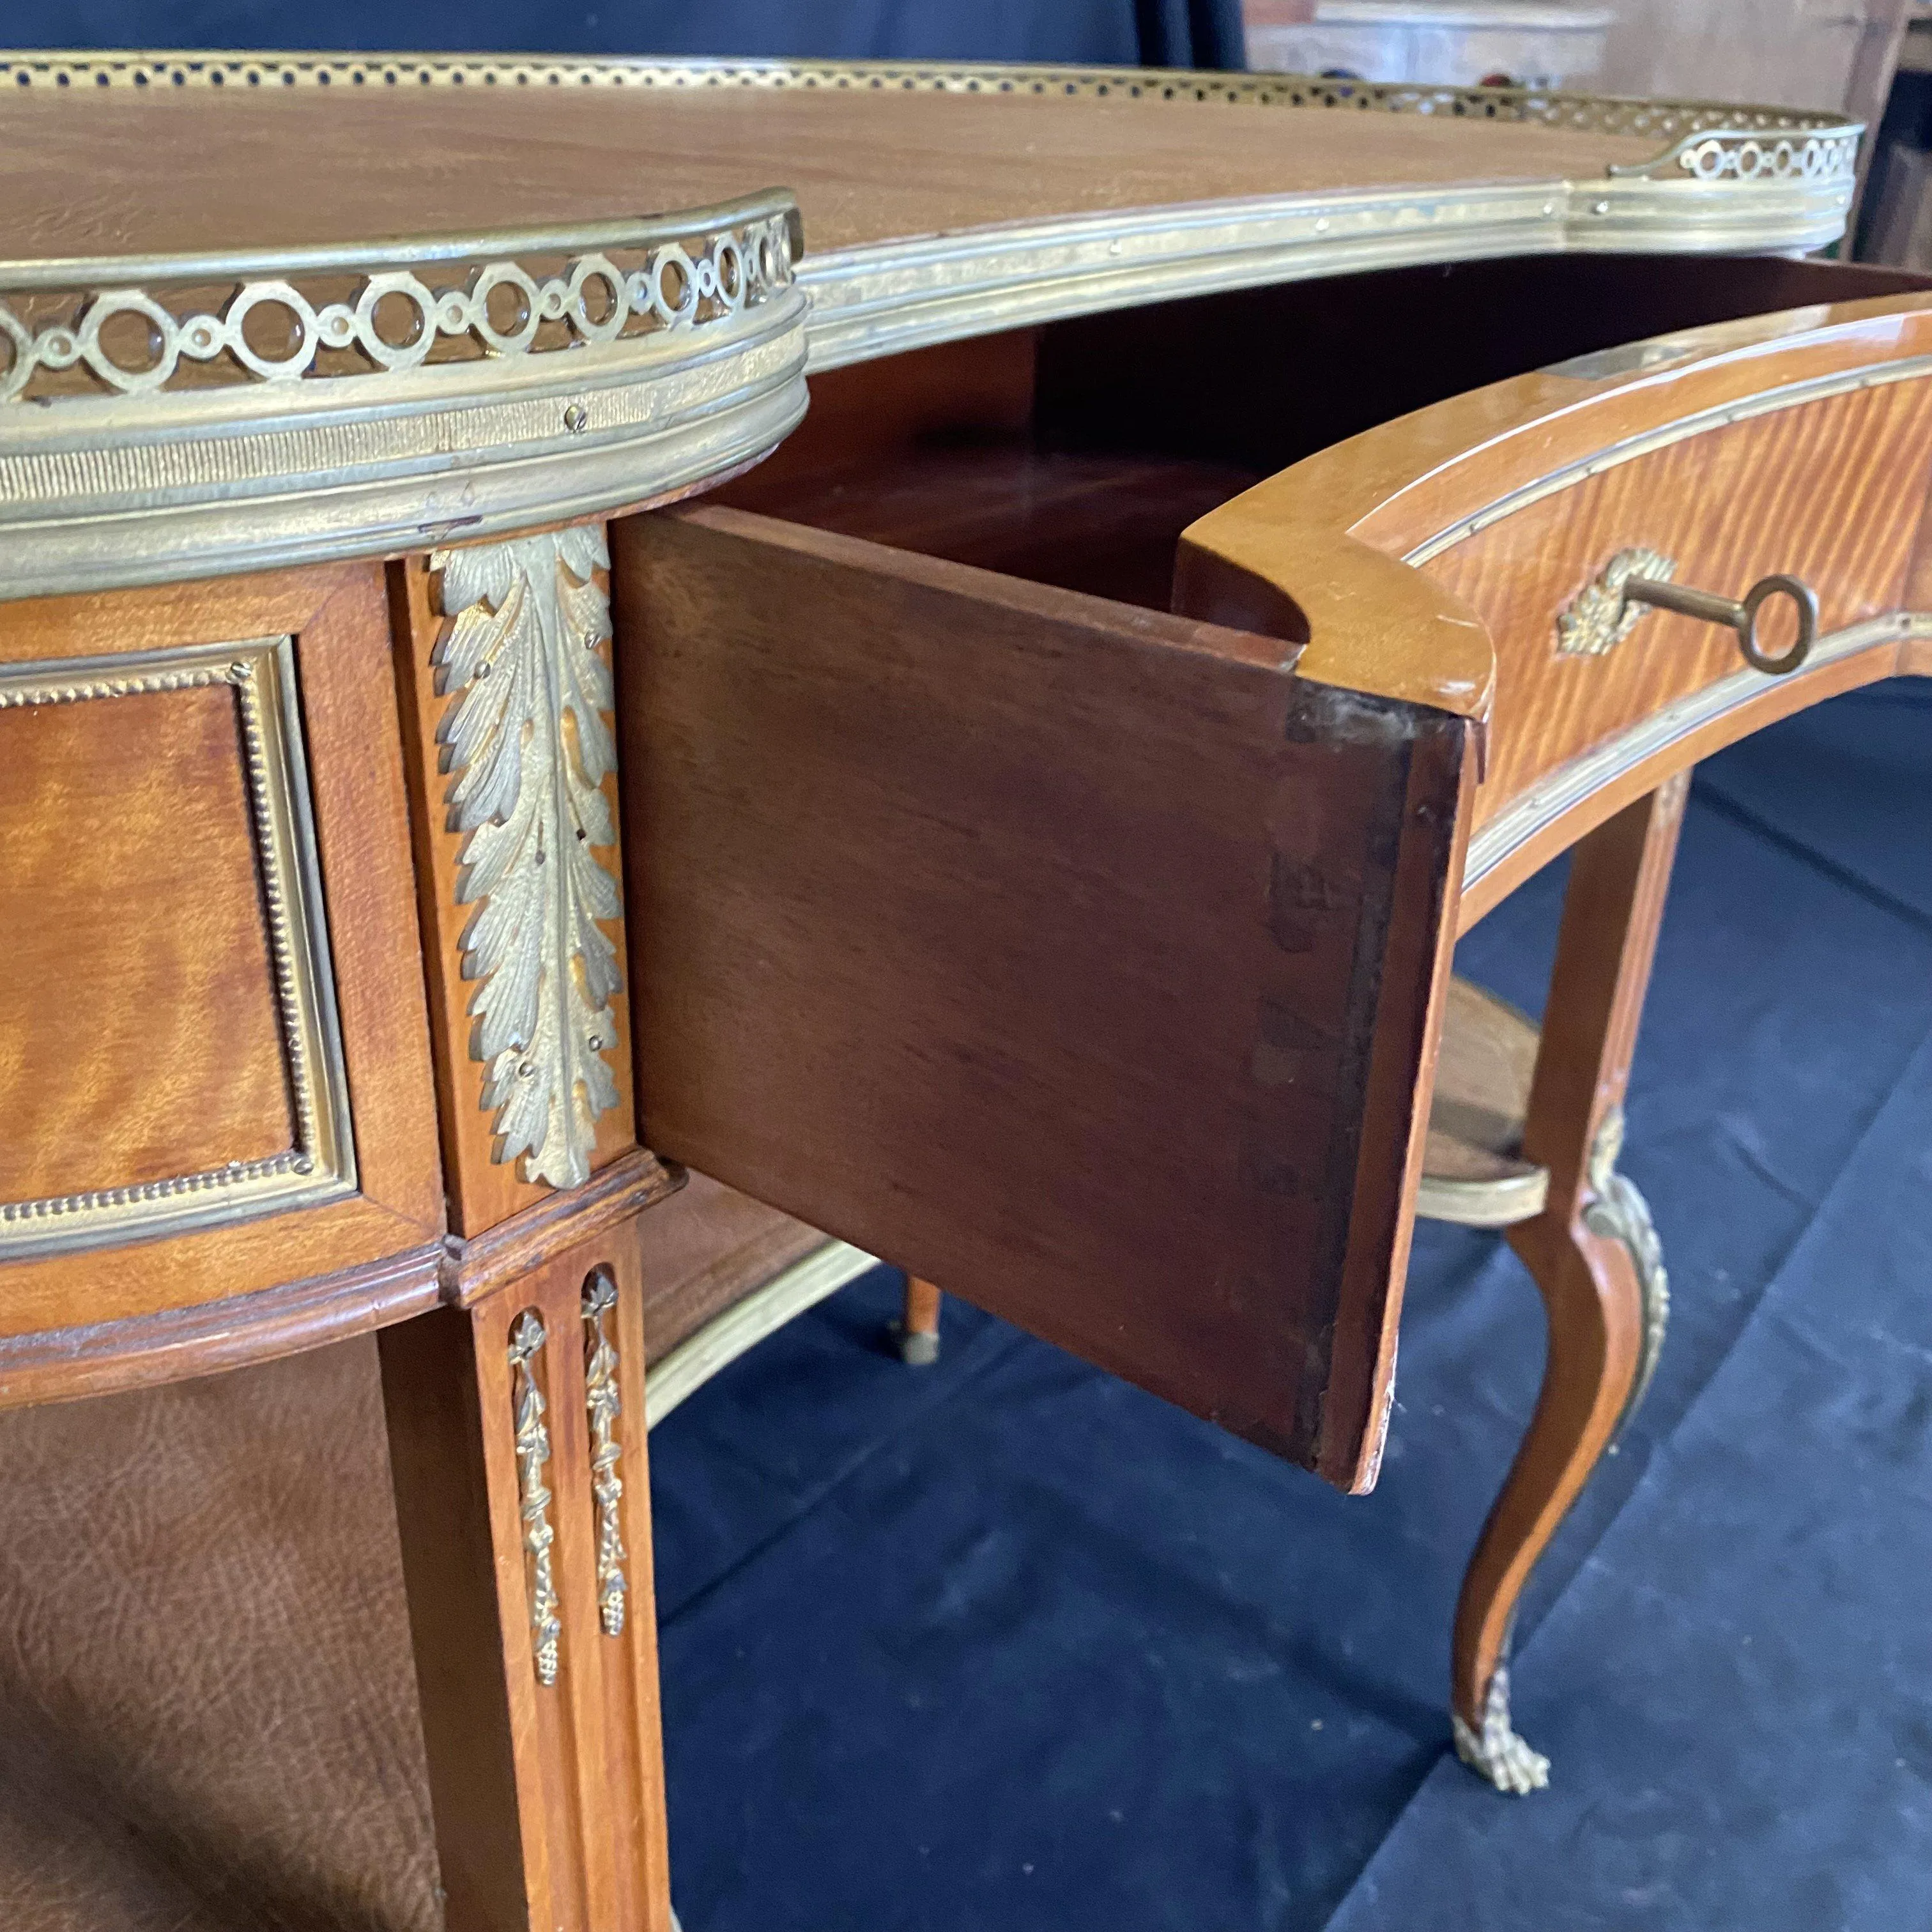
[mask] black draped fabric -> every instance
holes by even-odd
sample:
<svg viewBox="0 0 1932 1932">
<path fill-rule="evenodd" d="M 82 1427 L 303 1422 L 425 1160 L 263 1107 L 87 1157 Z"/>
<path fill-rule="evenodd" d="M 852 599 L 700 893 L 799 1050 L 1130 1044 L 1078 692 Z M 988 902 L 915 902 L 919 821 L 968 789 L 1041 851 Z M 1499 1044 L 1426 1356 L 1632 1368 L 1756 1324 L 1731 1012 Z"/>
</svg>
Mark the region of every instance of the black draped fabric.
<svg viewBox="0 0 1932 1932">
<path fill-rule="evenodd" d="M 1544 1327 L 1532 1282 L 1496 1234 L 1430 1223 L 1417 1231 L 1388 1456 L 1376 1494 L 1354 1498 L 947 1297 L 940 1362 L 908 1370 L 887 1340 L 899 1281 L 878 1270 L 759 1345 L 653 1432 L 650 1459 L 675 1895 L 692 1932 L 1901 1932 L 1932 1924 L 1932 1696 L 1924 1604 L 1932 1516 L 1932 693 L 1909 681 L 1844 697 L 1774 726 L 1699 767 L 1633 1072 L 1624 1166 L 1653 1205 L 1670 1270 L 1671 1324 L 1654 1385 L 1540 1564 L 1516 1624 L 1514 1709 L 1526 1735 L 1554 1760 L 1551 1788 L 1520 1801 L 1489 1790 L 1454 1760 L 1444 1705 L 1459 1577 L 1536 1398 Z M 1531 879 L 1462 940 L 1458 969 L 1534 1012 L 1550 971 L 1564 867 Z"/>
<path fill-rule="evenodd" d="M 0 46 L 514 52 L 597 54 L 986 60 L 1236 68 L 1244 64 L 1239 0 L 428 0 L 401 10 L 390 0 L 338 0 L 324 10 L 295 8 L 286 0 L 8 0 L 0 8 Z"/>
</svg>

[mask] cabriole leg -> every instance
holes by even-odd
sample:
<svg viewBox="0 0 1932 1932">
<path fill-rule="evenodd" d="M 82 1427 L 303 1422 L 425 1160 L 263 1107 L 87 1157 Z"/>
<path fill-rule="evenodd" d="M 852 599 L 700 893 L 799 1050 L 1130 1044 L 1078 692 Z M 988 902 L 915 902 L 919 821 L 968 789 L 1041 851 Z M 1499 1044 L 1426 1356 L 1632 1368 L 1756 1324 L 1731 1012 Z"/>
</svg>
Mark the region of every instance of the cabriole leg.
<svg viewBox="0 0 1932 1932">
<path fill-rule="evenodd" d="M 1532 1569 L 1600 1456 L 1647 1386 L 1663 1335 L 1669 1297 L 1660 1246 L 1641 1194 L 1614 1168 L 1622 1136 L 1622 1102 L 1688 785 L 1686 772 L 1622 811 L 1579 844 L 1574 854 L 1524 1135 L 1523 1156 L 1548 1168 L 1551 1182 L 1544 1213 L 1510 1229 L 1510 1238 L 1541 1292 L 1549 1327 L 1549 1351 L 1536 1412 L 1480 1538 L 1462 1588 L 1454 1637 L 1452 1724 L 1459 1755 L 1501 1790 L 1523 1793 L 1546 1784 L 1548 1765 L 1513 1730 L 1507 1657 L 1516 1606 Z"/>
<path fill-rule="evenodd" d="M 651 1566 L 640 1305 L 633 1240 L 570 1250 L 467 1308 L 444 1310 L 383 1332 L 382 1362 L 394 1480 L 449 1932 L 671 1932 Z"/>
</svg>

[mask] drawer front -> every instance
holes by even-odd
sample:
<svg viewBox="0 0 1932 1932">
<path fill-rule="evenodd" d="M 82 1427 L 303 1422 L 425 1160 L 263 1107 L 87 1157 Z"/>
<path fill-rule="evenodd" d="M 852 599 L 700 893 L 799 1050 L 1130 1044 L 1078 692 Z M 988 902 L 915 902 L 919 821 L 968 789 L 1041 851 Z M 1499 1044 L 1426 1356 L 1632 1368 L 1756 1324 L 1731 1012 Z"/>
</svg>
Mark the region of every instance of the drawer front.
<svg viewBox="0 0 1932 1932">
<path fill-rule="evenodd" d="M 1478 827 L 1541 777 L 1589 748 L 1745 668 L 1733 632 L 1666 610 L 1645 610 L 1624 626 L 1592 610 L 1609 603 L 1604 574 L 1614 558 L 1647 550 L 1674 582 L 1736 598 L 1767 574 L 1795 575 L 1817 593 L 1820 633 L 1827 638 L 1905 605 L 1906 580 L 1925 513 L 1932 464 L 1932 381 L 1923 375 L 1798 403 L 1736 422 L 1704 422 L 1694 415 L 1662 446 L 1631 455 L 1612 445 L 1594 459 L 1552 474 L 1546 494 L 1436 548 L 1420 567 L 1484 619 L 1497 652 L 1491 764 L 1476 808 Z"/>
<path fill-rule="evenodd" d="M 1179 577 L 1187 608 L 1212 616 L 1265 591 L 1308 642 L 1302 672 L 1342 688 L 1437 703 L 1483 720 L 1486 754 L 1460 917 L 1466 926 L 1544 862 L 1667 776 L 1778 716 L 1869 680 L 1924 668 L 1932 620 L 1928 501 L 1932 490 L 1932 298 L 1922 292 L 1760 316 L 1594 354 L 1437 404 L 1301 461 L 1193 525 L 1184 536 Z M 1655 608 L 1622 592 L 1631 572 L 1735 603 L 1766 578 L 1795 578 L 1816 596 L 1817 637 L 1800 668 L 1778 676 L 1749 662 L 1730 622 Z M 1379 630 L 1336 559 L 1360 547 L 1409 566 L 1417 585 L 1468 616 L 1461 657 L 1418 626 Z M 1779 595 L 1759 648 L 1776 658 L 1796 635 L 1794 607 Z"/>
<path fill-rule="evenodd" d="M 638 1086 L 646 1142 L 1354 1486 L 1372 1478 L 1416 1119 L 1467 764 L 1466 725 L 1419 707 L 1343 698 L 1293 675 L 1292 647 L 723 509 L 637 518 L 613 532 Z"/>
<path fill-rule="evenodd" d="M 0 1146 L 0 1253 L 10 1257 L 145 1238 L 219 1220 L 346 1198 L 356 1184 L 347 1091 L 295 688 L 293 640 L 286 635 L 182 645 L 57 664 L 33 660 L 0 669 L 0 925 L 13 937 L 0 993 L 0 1029 L 8 1043 L 9 1134 Z"/>
<path fill-rule="evenodd" d="M 84 1324 L 247 1292 L 425 1246 L 440 1227 L 434 1122 L 385 599 L 374 567 L 176 590 L 14 604 L 0 616 L 0 1335 Z"/>
</svg>

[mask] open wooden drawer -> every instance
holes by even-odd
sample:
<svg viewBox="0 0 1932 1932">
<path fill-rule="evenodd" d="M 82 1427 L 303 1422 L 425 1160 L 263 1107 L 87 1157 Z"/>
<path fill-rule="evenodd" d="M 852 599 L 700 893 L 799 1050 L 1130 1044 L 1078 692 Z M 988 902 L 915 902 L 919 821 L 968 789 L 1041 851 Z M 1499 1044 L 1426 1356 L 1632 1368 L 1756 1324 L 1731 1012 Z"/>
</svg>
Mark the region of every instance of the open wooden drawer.
<svg viewBox="0 0 1932 1932">
<path fill-rule="evenodd" d="M 1189 531 L 1182 587 L 1210 623 L 1159 610 L 1182 526 L 1303 451 L 1275 361 L 1247 411 L 1228 374 L 1228 316 L 1186 304 L 846 370 L 817 397 L 814 424 L 723 503 L 632 520 L 612 531 L 638 1090 L 649 1145 L 916 1272 L 1354 1489 L 1373 1481 L 1393 1373 L 1394 1328 L 1469 826 L 1479 811 L 1478 755 L 1509 770 L 1492 632 L 1543 635 L 1554 611 L 1519 624 L 1475 583 L 1415 567 L 1371 527 L 1376 467 L 1357 451 L 1348 518 L 1322 520 L 1307 492 L 1272 521 L 1268 485 Z M 1748 263 L 1702 290 L 1701 311 L 1640 316 L 1669 326 L 1827 286 L 1820 265 Z M 1618 310 L 1544 303 L 1570 330 L 1545 332 L 1538 353 L 1588 351 Z M 1287 331 L 1304 291 L 1239 298 Z M 1466 446 L 1486 418 L 1469 398 L 1443 407 Z M 1450 373 L 1495 352 L 1476 329 Z"/>
</svg>

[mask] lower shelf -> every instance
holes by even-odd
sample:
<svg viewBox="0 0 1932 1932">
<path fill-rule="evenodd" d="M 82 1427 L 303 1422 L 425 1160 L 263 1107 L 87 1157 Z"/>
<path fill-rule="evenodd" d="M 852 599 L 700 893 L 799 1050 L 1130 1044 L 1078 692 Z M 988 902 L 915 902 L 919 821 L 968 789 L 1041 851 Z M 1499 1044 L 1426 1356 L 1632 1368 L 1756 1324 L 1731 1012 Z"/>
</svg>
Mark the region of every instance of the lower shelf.
<svg viewBox="0 0 1932 1932">
<path fill-rule="evenodd" d="M 762 1340 L 878 1264 L 875 1258 L 844 1242 L 829 1240 L 763 1286 L 742 1294 L 650 1368 L 646 1384 L 646 1413 L 650 1426 L 655 1427 L 691 1394 Z"/>
<path fill-rule="evenodd" d="M 1543 1210 L 1548 1191 L 1548 1171 L 1521 1156 L 1522 1133 L 1540 1034 L 1534 1022 L 1508 1003 L 1461 978 L 1450 984 L 1417 1210 L 1424 1218 L 1480 1227 L 1502 1227 L 1532 1218 Z"/>
</svg>

